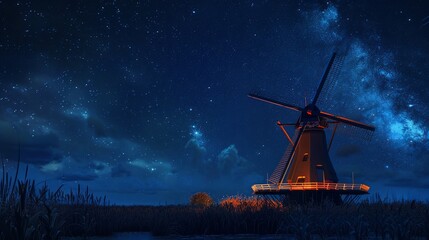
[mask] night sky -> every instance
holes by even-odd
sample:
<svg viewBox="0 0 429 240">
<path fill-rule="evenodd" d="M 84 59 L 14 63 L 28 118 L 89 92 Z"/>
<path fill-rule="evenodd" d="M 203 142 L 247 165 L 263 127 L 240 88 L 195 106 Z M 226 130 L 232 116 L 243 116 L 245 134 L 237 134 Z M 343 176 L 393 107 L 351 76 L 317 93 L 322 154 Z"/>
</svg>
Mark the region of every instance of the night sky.
<svg viewBox="0 0 429 240">
<path fill-rule="evenodd" d="M 429 5 L 423 1 L 355 1 L 351 2 L 297 1 L 2 1 L 0 6 L 0 151 L 7 171 L 12 173 L 21 154 L 21 177 L 28 163 L 30 176 L 41 186 L 45 182 L 54 189 L 63 184 L 65 191 L 82 184 L 98 195 L 105 195 L 116 204 L 167 204 L 186 203 L 193 192 L 206 191 L 217 200 L 230 195 L 251 195 L 251 184 L 266 182 L 267 174 L 271 174 L 289 143 L 275 122 L 295 122 L 299 113 L 248 98 L 247 93 L 254 92 L 301 106 L 312 98 L 332 53 L 337 50 L 344 60 L 336 81 L 332 81 L 332 91 L 326 91 L 319 105 L 320 109 L 373 125 L 377 128 L 370 142 L 344 131 L 336 135 L 330 155 L 341 182 L 351 182 L 352 171 L 356 181 L 371 186 L 370 193 L 397 198 L 429 199 L 429 133 L 427 124 L 429 119 Z"/>
</svg>

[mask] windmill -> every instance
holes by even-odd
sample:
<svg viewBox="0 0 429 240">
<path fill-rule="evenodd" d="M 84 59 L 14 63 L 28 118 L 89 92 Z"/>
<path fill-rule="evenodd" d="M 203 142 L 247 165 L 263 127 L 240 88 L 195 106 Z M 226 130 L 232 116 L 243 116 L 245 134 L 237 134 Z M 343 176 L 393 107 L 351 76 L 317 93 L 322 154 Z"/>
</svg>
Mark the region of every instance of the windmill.
<svg viewBox="0 0 429 240">
<path fill-rule="evenodd" d="M 298 202 L 315 201 L 319 202 L 323 199 L 328 198 L 337 203 L 342 203 L 341 195 L 346 195 L 346 197 L 357 196 L 368 193 L 369 187 L 364 184 L 347 183 L 339 183 L 337 176 L 329 156 L 329 151 L 338 125 L 359 129 L 371 134 L 375 129 L 374 127 L 354 120 L 322 111 L 317 106 L 321 93 L 335 62 L 336 54 L 334 52 L 328 64 L 314 97 L 310 103 L 304 107 L 297 106 L 254 94 L 248 94 L 251 98 L 286 108 L 290 110 L 297 111 L 301 113 L 296 123 L 288 124 L 277 123 L 289 141 L 289 146 L 269 179 L 270 183 L 264 184 L 256 184 L 252 186 L 253 194 L 271 196 L 287 196 L 290 200 Z M 325 131 L 330 125 L 335 125 L 328 145 L 326 138 Z M 294 137 L 290 137 L 284 126 L 293 126 L 295 129 Z"/>
</svg>

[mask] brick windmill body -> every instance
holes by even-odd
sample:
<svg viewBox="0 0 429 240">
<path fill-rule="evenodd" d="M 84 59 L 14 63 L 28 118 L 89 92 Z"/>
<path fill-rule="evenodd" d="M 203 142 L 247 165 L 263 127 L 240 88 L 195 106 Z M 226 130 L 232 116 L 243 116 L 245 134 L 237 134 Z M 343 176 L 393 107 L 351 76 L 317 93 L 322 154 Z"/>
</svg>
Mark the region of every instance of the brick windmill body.
<svg viewBox="0 0 429 240">
<path fill-rule="evenodd" d="M 285 134 L 290 143 L 285 153 L 269 179 L 270 183 L 264 184 L 256 184 L 252 186 L 253 193 L 259 195 L 271 196 L 275 195 L 279 196 L 283 196 L 294 202 L 304 202 L 313 201 L 320 202 L 324 199 L 330 199 L 337 203 L 342 203 L 342 194 L 347 197 L 360 195 L 368 193 L 369 187 L 363 184 L 347 183 L 339 183 L 337 176 L 329 156 L 329 150 L 338 125 L 342 124 L 349 127 L 361 129 L 367 131 L 372 132 L 376 129 L 372 126 L 326 112 L 321 111 L 316 104 L 318 100 L 335 60 L 336 54 L 334 53 L 331 58 L 326 69 L 312 102 L 303 108 L 254 94 L 249 94 L 249 97 L 295 111 L 302 112 L 296 123 L 288 124 L 277 123 Z M 330 125 L 334 125 L 333 132 L 328 145 L 326 138 L 325 130 Z M 295 129 L 294 137 L 290 137 L 284 126 L 293 126 Z"/>
</svg>

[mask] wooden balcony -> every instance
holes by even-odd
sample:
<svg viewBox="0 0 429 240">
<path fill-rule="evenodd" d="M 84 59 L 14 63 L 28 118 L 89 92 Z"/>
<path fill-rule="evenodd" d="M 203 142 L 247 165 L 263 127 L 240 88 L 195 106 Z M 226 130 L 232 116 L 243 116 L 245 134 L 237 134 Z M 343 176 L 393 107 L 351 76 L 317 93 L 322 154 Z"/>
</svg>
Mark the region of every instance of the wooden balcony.
<svg viewBox="0 0 429 240">
<path fill-rule="evenodd" d="M 253 194 L 287 194 L 288 192 L 297 191 L 333 191 L 337 192 L 341 194 L 367 194 L 370 188 L 370 187 L 364 184 L 337 183 L 310 182 L 306 183 L 293 183 L 271 184 L 256 184 L 252 186 Z"/>
</svg>

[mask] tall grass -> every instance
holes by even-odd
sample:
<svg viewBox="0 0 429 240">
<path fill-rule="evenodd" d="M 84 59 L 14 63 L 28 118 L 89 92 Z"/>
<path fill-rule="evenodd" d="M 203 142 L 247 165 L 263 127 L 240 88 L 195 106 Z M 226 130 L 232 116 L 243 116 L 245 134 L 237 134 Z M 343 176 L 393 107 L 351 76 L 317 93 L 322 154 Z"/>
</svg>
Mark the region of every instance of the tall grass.
<svg viewBox="0 0 429 240">
<path fill-rule="evenodd" d="M 4 162 L 2 158 L 2 177 L 0 183 L 0 239 L 15 239 L 19 240 L 30 239 L 59 239 L 60 231 L 59 221 L 56 220 L 57 212 L 50 206 L 52 203 L 51 198 L 57 193 L 51 193 L 46 185 L 40 189 L 36 189 L 34 180 L 32 181 L 27 178 L 28 172 L 28 166 L 26 169 L 24 179 L 18 180 L 18 173 L 20 165 L 20 158 L 18 158 L 17 166 L 14 178 L 12 178 L 5 169 Z"/>
<path fill-rule="evenodd" d="M 429 203 L 413 201 L 383 201 L 377 198 L 344 206 L 339 206 L 329 203 L 325 203 L 321 205 L 298 205 L 285 207 L 281 205 L 274 206 L 269 202 L 260 199 L 250 198 L 237 198 L 231 197 L 219 204 L 208 207 L 195 207 L 187 205 L 167 206 L 96 206 L 87 209 L 89 215 L 93 216 L 94 222 L 92 233 L 98 235 L 107 235 L 113 232 L 140 231 L 151 232 L 155 235 L 213 235 L 236 234 L 284 234 L 292 236 L 298 239 L 308 239 L 316 237 L 323 239 L 335 237 L 361 239 L 375 238 L 382 239 L 397 239 L 428 238 L 429 224 Z"/>
<path fill-rule="evenodd" d="M 108 204 L 106 198 L 96 197 L 88 191 L 88 187 L 85 192 L 81 192 L 79 184 L 76 194 L 72 191 L 65 193 L 60 186 L 56 191 L 51 191 L 46 184 L 37 188 L 34 180 L 28 179 L 28 165 L 25 170 L 25 174 L 23 179 L 18 179 L 18 174 L 20 166 L 20 158 L 18 158 L 16 171 L 13 177 L 5 170 L 5 165 L 2 158 L 2 176 L 0 180 L 0 240 L 18 239 L 16 240 L 32 239 L 36 240 L 41 239 L 48 240 L 60 239 L 64 232 L 64 226 L 69 219 L 68 215 L 77 214 L 81 221 L 75 221 L 89 230 L 91 226 L 88 221 L 94 222 L 94 219 L 89 220 L 91 217 L 83 215 L 86 211 L 74 211 L 72 214 L 69 209 L 75 207 L 86 208 L 96 206 L 100 206 Z M 86 231 L 81 231 L 80 235 L 90 234 L 90 230 Z M 67 211 L 63 211 L 64 206 L 68 206 Z"/>
<path fill-rule="evenodd" d="M 0 186 L 0 239 L 60 239 L 64 236 L 76 236 L 107 235 L 117 232 L 144 231 L 151 232 L 155 235 L 214 235 L 237 234 L 285 234 L 299 239 L 326 238 L 366 239 L 370 238 L 383 239 L 396 239 L 429 238 L 429 203 L 417 201 L 395 200 L 384 200 L 376 195 L 368 200 L 340 206 L 327 202 L 316 205 L 309 204 L 303 205 L 283 204 L 279 202 L 250 197 L 228 197 L 216 204 L 208 206 L 177 205 L 165 206 L 111 206 L 106 198 L 97 197 L 90 193 L 88 187 L 83 191 L 79 184 L 76 192 L 65 192 L 61 187 L 52 192 L 46 184 L 37 189 L 35 182 L 27 178 L 28 167 L 23 180 L 19 180 L 17 172 L 12 176 L 5 171 L 4 164 Z"/>
</svg>

